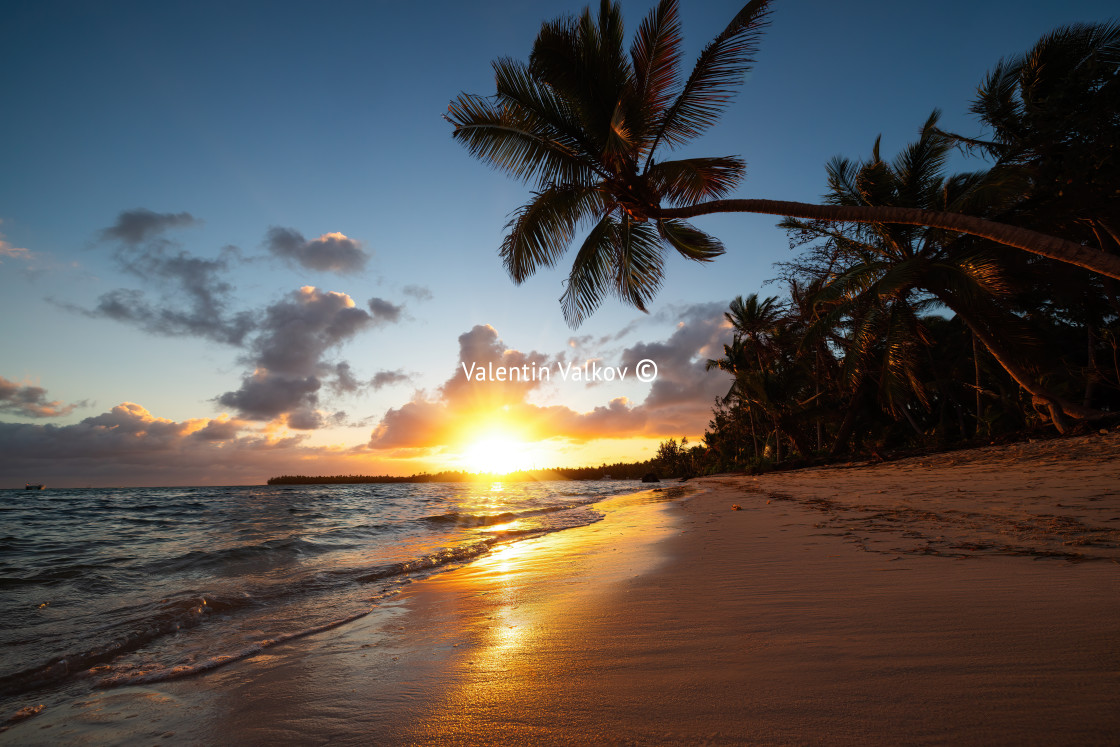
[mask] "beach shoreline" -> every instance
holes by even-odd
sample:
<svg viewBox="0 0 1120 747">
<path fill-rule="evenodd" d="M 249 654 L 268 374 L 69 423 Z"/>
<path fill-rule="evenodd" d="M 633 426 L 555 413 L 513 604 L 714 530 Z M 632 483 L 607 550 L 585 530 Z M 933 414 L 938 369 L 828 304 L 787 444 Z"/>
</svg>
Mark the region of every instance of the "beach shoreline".
<svg viewBox="0 0 1120 747">
<path fill-rule="evenodd" d="M 604 521 L 513 544 L 457 569 L 412 585 L 368 617 L 195 678 L 101 692 L 78 712 L 40 715 L 15 726 L 0 741 L 44 744 L 81 721 L 77 735 L 92 742 L 159 738 L 212 743 L 291 741 L 307 743 L 477 744 L 481 743 L 768 744 L 846 743 L 1105 744 L 1120 728 L 1120 433 L 909 458 L 891 463 L 818 468 L 756 476 L 718 476 L 689 482 L 698 491 L 675 502 L 651 491 L 604 501 Z"/>
<path fill-rule="evenodd" d="M 665 562 L 618 588 L 604 609 L 589 605 L 555 620 L 549 643 L 525 654 L 529 675 L 512 666 L 498 688 L 484 678 L 468 679 L 460 708 L 436 712 L 417 736 L 416 742 L 478 743 L 495 733 L 515 741 L 669 744 L 717 743 L 1106 744 L 1120 731 L 1120 498 L 1120 437 L 1110 434 L 919 457 L 885 464 L 821 468 L 753 477 L 715 477 L 694 481 L 706 491 L 675 506 L 675 533 L 658 544 Z M 532 676 L 533 671 L 564 671 L 564 677 Z"/>
</svg>

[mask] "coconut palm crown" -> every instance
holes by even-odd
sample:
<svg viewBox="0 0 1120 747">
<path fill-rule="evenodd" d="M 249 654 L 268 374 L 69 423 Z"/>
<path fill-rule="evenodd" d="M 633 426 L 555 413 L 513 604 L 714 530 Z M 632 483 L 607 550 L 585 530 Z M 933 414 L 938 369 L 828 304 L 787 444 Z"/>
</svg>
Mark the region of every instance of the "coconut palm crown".
<svg viewBox="0 0 1120 747">
<path fill-rule="evenodd" d="M 514 212 L 500 250 L 506 271 L 519 284 L 541 267 L 555 266 L 582 230 L 587 232 L 573 262 L 560 303 L 567 323 L 576 327 L 611 294 L 643 311 L 662 283 L 665 250 L 670 247 L 692 261 L 709 262 L 725 252 L 722 244 L 684 219 L 717 212 L 754 212 L 812 219 L 929 225 L 988 238 L 1120 278 L 1120 258 L 1079 244 L 971 216 L 925 211 L 917 208 L 820 205 L 757 199 L 725 199 L 743 178 L 746 163 L 737 156 L 656 160 L 659 152 L 686 144 L 714 124 L 751 66 L 771 5 L 770 0 L 753 0 L 745 5 L 720 34 L 704 47 L 687 79 L 680 72 L 682 36 L 676 0 L 661 0 L 640 25 L 626 54 L 619 4 L 603 0 L 596 15 L 589 7 L 578 17 L 564 17 L 542 25 L 527 63 L 504 57 L 493 62 L 497 92 L 488 98 L 464 93 L 451 102 L 446 118 L 454 125 L 453 137 L 481 160 L 535 186 L 530 201 Z"/>
<path fill-rule="evenodd" d="M 462 94 L 451 104 L 447 118 L 455 125 L 454 136 L 475 156 L 515 176 L 537 184 L 531 200 L 512 215 L 500 252 L 510 277 L 519 284 L 543 266 L 552 266 L 563 256 L 581 227 L 592 226 L 575 258 L 561 301 L 566 320 L 575 327 L 610 293 L 643 311 L 662 283 L 665 247 L 672 247 L 689 259 L 706 263 L 724 252 L 721 242 L 679 219 L 653 218 L 651 208 L 665 204 L 680 206 L 727 195 L 741 180 L 746 164 L 735 156 L 657 161 L 658 150 L 683 145 L 715 123 L 750 64 L 768 11 L 768 0 L 754 0 L 741 10 L 722 33 L 704 48 L 690 76 L 682 84 L 680 66 L 682 38 L 676 0 L 663 0 L 642 22 L 626 55 L 619 5 L 603 0 L 596 17 L 588 7 L 579 18 L 562 18 L 542 25 L 528 63 L 506 58 L 493 62 L 497 93 L 491 97 Z"/>
</svg>

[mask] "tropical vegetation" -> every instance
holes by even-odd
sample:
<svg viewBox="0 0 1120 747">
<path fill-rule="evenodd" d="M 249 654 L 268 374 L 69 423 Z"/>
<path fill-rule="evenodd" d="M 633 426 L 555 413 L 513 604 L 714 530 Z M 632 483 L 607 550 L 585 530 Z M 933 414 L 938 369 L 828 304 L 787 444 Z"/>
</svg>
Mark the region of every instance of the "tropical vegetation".
<svg viewBox="0 0 1120 747">
<path fill-rule="evenodd" d="M 1078 24 L 1053 30 L 1022 55 L 1000 61 L 982 81 L 972 105 L 984 137 L 946 132 L 935 110 L 918 130 L 917 140 L 890 159 L 875 140 L 866 159 L 837 158 L 826 165 L 821 206 L 729 198 L 745 172 L 739 156 L 661 160 L 661 151 L 688 143 L 716 122 L 755 54 L 771 3 L 751 1 L 703 51 L 687 79 L 679 74 L 681 36 L 676 1 L 664 0 L 644 19 L 625 55 L 619 7 L 605 0 L 597 10 L 543 24 L 527 63 L 506 59 L 494 62 L 497 93 L 489 98 L 461 94 L 450 107 L 455 138 L 486 163 L 536 185 L 531 200 L 512 216 L 500 253 L 515 283 L 558 261 L 583 232 L 562 299 L 565 318 L 578 325 L 610 294 L 643 310 L 662 283 L 663 253 L 667 248 L 704 263 L 724 253 L 724 245 L 685 220 L 723 210 L 780 214 L 796 255 L 778 268 L 785 295 L 748 294 L 732 301 L 725 315 L 732 335 L 708 368 L 729 374 L 729 390 L 717 399 L 703 443 L 665 441 L 652 463 L 668 475 L 964 444 L 1101 427 L 1120 417 L 1120 24 Z M 956 152 L 981 157 L 974 172 L 949 173 Z"/>
<path fill-rule="evenodd" d="M 734 335 L 710 367 L 731 373 L 733 385 L 718 401 L 701 449 L 692 457 L 703 472 L 857 454 L 875 456 L 890 450 L 942 448 L 1038 434 L 1094 429 L 1120 422 L 1120 297 L 1116 281 L 1069 265 L 1010 250 L 992 242 L 931 227 L 786 219 L 782 222 L 798 255 L 779 266 L 787 297 L 751 295 L 733 300 L 726 315 Z M 835 159 L 826 166 L 826 203 L 838 205 L 899 205 L 992 216 L 1102 245 L 1116 254 L 1120 196 L 1120 25 L 1105 24 L 1066 27 L 1047 34 L 1025 55 L 1000 62 L 980 86 L 972 109 L 993 136 L 984 140 L 943 132 L 935 111 L 922 126 L 917 140 L 888 162 L 875 142 L 867 160 Z M 950 152 L 957 146 L 986 155 L 985 167 L 970 173 L 946 174 Z"/>
<path fill-rule="evenodd" d="M 500 253 L 509 276 L 519 284 L 541 267 L 555 266 L 582 233 L 561 300 L 564 317 L 577 326 L 610 294 L 643 311 L 663 283 L 664 251 L 671 248 L 692 261 L 709 262 L 725 252 L 722 243 L 686 220 L 715 212 L 761 212 L 803 220 L 895 226 L 894 233 L 913 235 L 928 232 L 943 244 L 969 236 L 995 242 L 1120 280 L 1120 256 L 1110 251 L 1117 244 L 1114 180 L 1117 150 L 1099 160 L 1095 147 L 1116 137 L 1116 25 L 1069 27 L 1023 58 L 1004 62 L 990 77 L 976 109 L 996 131 L 989 141 L 957 139 L 998 159 L 987 186 L 1003 185 L 1003 202 L 985 190 L 975 198 L 992 200 L 986 205 L 919 202 L 902 195 L 890 202 L 834 199 L 823 205 L 729 197 L 744 176 L 745 163 L 738 155 L 662 160 L 662 151 L 685 145 L 715 124 L 751 64 L 770 10 L 770 0 L 751 0 L 703 50 L 687 78 L 681 74 L 681 31 L 676 0 L 663 0 L 643 19 L 627 51 L 618 3 L 602 0 L 598 10 L 543 23 L 527 62 L 502 57 L 493 62 L 496 92 L 488 97 L 462 93 L 451 103 L 446 117 L 454 126 L 453 135 L 471 154 L 495 168 L 534 185 L 531 199 L 510 219 Z M 1062 117 L 1087 94 L 1097 103 L 1083 126 L 1068 126 Z M 1074 187 L 1084 175 L 1092 175 L 1086 185 Z"/>
</svg>

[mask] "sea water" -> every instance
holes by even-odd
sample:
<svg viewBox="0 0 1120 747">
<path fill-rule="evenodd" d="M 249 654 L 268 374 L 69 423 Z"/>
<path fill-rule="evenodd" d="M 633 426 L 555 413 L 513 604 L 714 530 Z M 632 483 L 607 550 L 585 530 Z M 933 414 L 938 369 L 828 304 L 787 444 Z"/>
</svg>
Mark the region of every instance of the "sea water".
<svg viewBox="0 0 1120 747">
<path fill-rule="evenodd" d="M 65 700 L 95 689 L 185 677 L 247 657 L 278 643 L 328 629 L 365 615 L 407 583 L 472 560 L 499 545 L 599 521 L 594 502 L 638 489 L 635 482 L 634 481 L 483 482 L 0 491 L 0 723 L 27 704 Z"/>
</svg>

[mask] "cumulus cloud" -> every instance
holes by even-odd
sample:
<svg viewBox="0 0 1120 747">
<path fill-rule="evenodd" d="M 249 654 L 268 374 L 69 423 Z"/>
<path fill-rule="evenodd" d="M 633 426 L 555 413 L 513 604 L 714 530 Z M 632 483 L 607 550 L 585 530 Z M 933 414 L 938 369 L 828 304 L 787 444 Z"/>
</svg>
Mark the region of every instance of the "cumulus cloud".
<svg viewBox="0 0 1120 747">
<path fill-rule="evenodd" d="M 312 430 L 320 428 L 328 418 L 324 417 L 324 413 L 308 408 L 300 408 L 286 414 L 286 425 L 290 428 L 296 430 Z"/>
<path fill-rule="evenodd" d="M 336 394 L 354 393 L 369 386 L 385 386 L 391 381 L 362 382 L 345 362 L 327 362 L 326 353 L 365 329 L 399 322 L 404 308 L 380 298 L 369 299 L 367 311 L 358 307 L 348 295 L 307 286 L 262 309 L 233 311 L 234 288 L 226 278 L 233 264 L 242 260 L 236 247 L 227 246 L 213 259 L 192 255 L 165 234 L 171 230 L 199 223 L 190 213 L 162 214 L 139 208 L 121 213 L 114 225 L 100 231 L 101 240 L 116 242 L 115 256 L 121 269 L 160 291 L 159 301 L 152 301 L 143 290 L 120 288 L 101 295 L 93 309 L 67 307 L 86 315 L 131 324 L 149 333 L 167 336 L 194 336 L 245 349 L 242 360 L 251 367 L 237 390 L 223 393 L 215 400 L 250 420 L 277 420 L 302 431 L 317 428 L 331 421 L 318 410 L 320 393 L 325 383 Z M 309 267 L 339 271 L 360 269 L 368 257 L 359 243 L 335 232 L 310 241 L 292 229 L 272 228 L 265 243 L 272 252 Z"/>
<path fill-rule="evenodd" d="M 360 392 L 368 388 L 376 391 L 385 387 L 412 381 L 412 376 L 400 369 L 379 371 L 367 381 L 360 380 L 354 373 L 349 363 L 345 362 L 339 362 L 334 366 L 333 373 L 334 377 L 330 384 L 330 388 L 335 392 L 349 394 Z"/>
<path fill-rule="evenodd" d="M 403 310 L 403 306 L 394 305 L 390 302 L 380 298 L 374 297 L 367 302 L 374 321 L 378 326 L 390 323 L 397 323 L 400 319 Z"/>
<path fill-rule="evenodd" d="M 65 426 L 0 422 L 0 480 L 16 484 L 31 479 L 52 485 L 127 484 L 140 485 L 259 484 L 271 475 L 299 473 L 344 473 L 358 471 L 361 464 L 368 462 L 368 455 L 353 451 L 305 446 L 302 436 L 274 437 L 252 431 L 245 422 L 227 417 L 175 421 L 155 416 L 140 405 L 125 402 L 105 413 Z"/>
<path fill-rule="evenodd" d="M 245 418 L 260 420 L 271 420 L 285 413 L 297 410 L 311 410 L 317 406 L 320 382 L 315 376 L 295 377 L 282 374 L 276 374 L 264 369 L 258 369 L 252 374 L 243 378 L 241 386 L 237 391 L 227 392 L 217 398 L 221 405 L 234 408 Z M 306 417 L 297 422 L 308 422 Z"/>
<path fill-rule="evenodd" d="M 312 286 L 306 286 L 268 307 L 261 316 L 246 359 L 255 369 L 244 378 L 239 389 L 222 395 L 216 399 L 222 405 L 236 409 L 242 417 L 257 420 L 269 420 L 285 416 L 288 427 L 299 429 L 320 428 L 325 420 L 318 411 L 319 393 L 325 379 L 331 379 L 331 387 L 337 392 L 352 392 L 361 388 L 348 363 L 327 363 L 327 352 L 375 324 L 375 317 L 357 306 L 348 294 L 324 291 Z"/>
<path fill-rule="evenodd" d="M 369 257 L 362 243 L 339 232 L 326 233 L 315 239 L 309 240 L 293 228 L 273 227 L 267 232 L 264 244 L 268 251 L 276 256 L 311 270 L 344 273 L 358 272 L 364 269 Z"/>
<path fill-rule="evenodd" d="M 372 322 L 370 314 L 356 306 L 355 302 L 345 293 L 322 290 L 313 286 L 305 286 L 266 308 L 259 325 L 260 332 L 251 345 L 258 365 L 271 371 L 288 375 L 307 376 L 319 373 L 320 362 L 325 351 L 352 337 Z"/>
<path fill-rule="evenodd" d="M 563 405 L 539 405 L 530 401 L 531 395 L 547 385 L 571 386 L 557 383 L 556 364 L 564 362 L 571 351 L 550 355 L 534 351 L 526 353 L 505 346 L 492 326 L 480 325 L 459 337 L 459 355 L 454 374 L 434 393 L 418 392 L 410 402 L 387 411 L 371 435 L 371 449 L 417 449 L 451 445 L 492 417 L 501 420 L 505 431 L 519 431 L 523 439 L 559 438 L 578 442 L 604 438 L 663 437 L 698 433 L 706 426 L 714 398 L 726 392 L 727 383 L 725 374 L 704 371 L 704 360 L 715 355 L 724 337 L 722 304 L 702 304 L 684 308 L 674 332 L 665 340 L 638 344 L 624 350 L 618 362 L 599 364 L 626 366 L 633 378 L 636 365 L 645 358 L 653 359 L 660 370 L 645 399 L 638 404 L 620 396 L 583 413 Z M 547 367 L 552 371 L 549 381 L 531 378 L 512 381 L 470 381 L 464 369 L 473 365 L 484 368 L 491 364 L 511 369 L 526 366 L 531 370 Z"/>
<path fill-rule="evenodd" d="M 70 404 L 64 404 L 60 401 L 48 399 L 45 388 L 16 382 L 0 376 L 0 412 L 34 418 L 49 418 L 65 416 L 80 407 L 89 406 L 86 401 Z"/>
<path fill-rule="evenodd" d="M 689 407 L 701 400 L 709 410 L 715 397 L 726 394 L 727 383 L 725 377 L 706 375 L 705 364 L 707 359 L 721 357 L 723 342 L 729 341 L 724 317 L 725 303 L 693 304 L 681 314 L 676 329 L 667 340 L 648 343 L 642 342 L 623 350 L 620 363 L 633 369 L 644 359 L 653 360 L 659 366 L 659 374 L 653 383 L 645 403 L 649 408 L 660 409 L 684 405 Z"/>
<path fill-rule="evenodd" d="M 145 208 L 138 209 L 122 211 L 113 225 L 102 230 L 99 234 L 103 240 L 118 241 L 131 245 L 136 245 L 154 240 L 170 229 L 194 227 L 202 223 L 188 212 L 172 213 L 157 213 Z"/>
<path fill-rule="evenodd" d="M 358 391 L 363 387 L 363 383 L 353 374 L 350 364 L 346 362 L 340 362 L 335 365 L 334 373 L 335 377 L 331 384 L 331 388 L 338 393 L 353 393 Z"/>
</svg>

